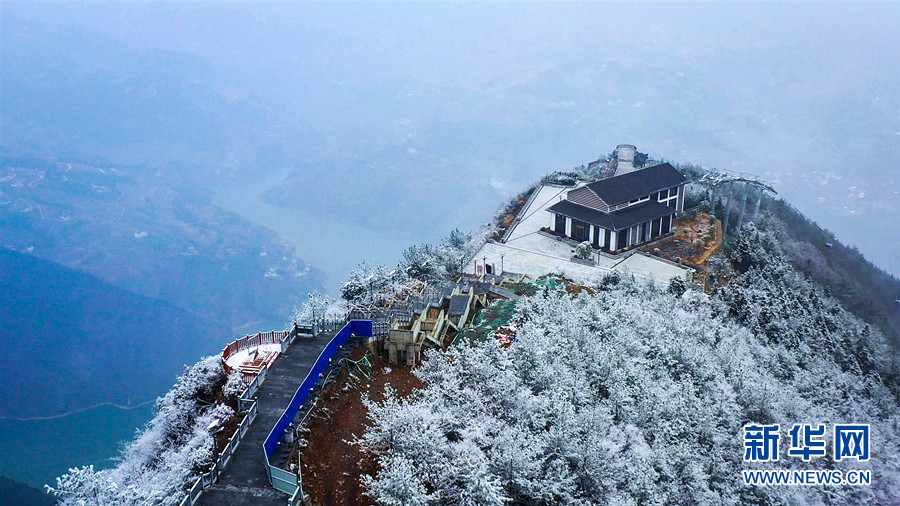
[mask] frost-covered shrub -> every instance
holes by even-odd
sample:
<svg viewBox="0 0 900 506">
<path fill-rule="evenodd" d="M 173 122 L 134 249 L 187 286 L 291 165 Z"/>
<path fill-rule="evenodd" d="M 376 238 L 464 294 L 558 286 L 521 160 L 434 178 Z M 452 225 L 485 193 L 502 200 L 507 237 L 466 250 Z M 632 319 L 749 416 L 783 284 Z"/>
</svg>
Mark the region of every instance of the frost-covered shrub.
<svg viewBox="0 0 900 506">
<path fill-rule="evenodd" d="M 300 309 L 295 308 L 291 319 L 291 323 L 296 324 L 306 323 L 318 320 L 342 320 L 346 318 L 349 311 L 347 301 L 337 299 L 328 295 L 314 292 L 309 294 L 306 301 Z"/>
<path fill-rule="evenodd" d="M 593 254 L 593 249 L 589 241 L 584 241 L 577 246 L 576 250 L 576 254 L 578 258 L 585 259 L 590 259 Z"/>
<path fill-rule="evenodd" d="M 242 373 L 238 371 L 233 371 L 228 377 L 223 387 L 223 394 L 229 402 L 236 402 L 247 386 L 243 381 Z"/>
<path fill-rule="evenodd" d="M 723 276 L 729 279 L 737 275 L 727 255 L 723 253 L 717 253 L 717 254 L 710 256 L 707 261 L 707 266 L 718 275 Z"/>
<path fill-rule="evenodd" d="M 611 288 L 619 285 L 622 280 L 622 276 L 619 271 L 611 271 L 602 275 L 598 283 L 597 282 L 597 287 L 602 290 Z"/>
<path fill-rule="evenodd" d="M 219 356 L 211 356 L 186 369 L 173 389 L 156 402 L 157 414 L 139 433 L 137 439 L 123 449 L 120 463 L 112 469 L 96 471 L 90 466 L 70 469 L 68 473 L 57 479 L 56 487 L 47 487 L 63 505 L 98 504 L 149 504 L 172 505 L 180 503 L 185 490 L 197 477 L 208 469 L 215 459 L 215 442 L 209 428 L 223 423 L 235 415 L 232 407 L 212 402 L 227 380 Z"/>
<path fill-rule="evenodd" d="M 687 281 L 681 277 L 675 277 L 670 280 L 667 290 L 669 293 L 680 296 L 686 292 L 689 288 Z"/>
</svg>

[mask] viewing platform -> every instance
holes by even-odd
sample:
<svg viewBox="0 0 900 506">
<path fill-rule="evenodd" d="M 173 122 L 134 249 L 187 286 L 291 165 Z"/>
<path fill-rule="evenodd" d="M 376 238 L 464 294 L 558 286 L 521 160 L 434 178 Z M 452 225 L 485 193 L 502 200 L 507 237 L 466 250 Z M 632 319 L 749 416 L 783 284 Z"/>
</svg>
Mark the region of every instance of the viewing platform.
<svg viewBox="0 0 900 506">
<path fill-rule="evenodd" d="M 288 495 L 273 489 L 269 482 L 263 457 L 263 443 L 293 397 L 298 387 L 304 380 L 322 351 L 337 332 L 323 332 L 314 337 L 297 337 L 293 342 L 278 358 L 269 370 L 268 376 L 257 392 L 258 414 L 217 482 L 204 490 L 196 504 L 215 506 L 241 506 L 250 504 L 261 505 L 284 506 L 288 500 Z"/>
</svg>

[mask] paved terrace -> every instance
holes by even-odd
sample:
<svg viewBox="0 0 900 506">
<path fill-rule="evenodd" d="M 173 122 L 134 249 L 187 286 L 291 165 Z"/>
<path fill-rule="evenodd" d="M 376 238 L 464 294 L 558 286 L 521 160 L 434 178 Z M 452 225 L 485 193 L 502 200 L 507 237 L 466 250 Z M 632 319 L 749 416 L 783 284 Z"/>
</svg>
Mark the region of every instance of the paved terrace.
<svg viewBox="0 0 900 506">
<path fill-rule="evenodd" d="M 257 392 L 258 414 L 226 466 L 218 482 L 205 490 L 201 495 L 197 504 L 216 506 L 272 505 L 285 506 L 289 498 L 286 494 L 273 489 L 268 481 L 264 463 L 263 442 L 288 405 L 297 389 L 306 377 L 321 352 L 336 333 L 324 331 L 314 338 L 299 336 L 278 359 L 269 371 L 267 378 Z"/>
<path fill-rule="evenodd" d="M 527 207 L 520 211 L 520 219 L 516 222 L 505 243 L 487 242 L 473 258 L 480 263 L 484 260 L 508 271 L 527 274 L 533 278 L 550 273 L 559 273 L 574 279 L 590 278 L 610 272 L 627 270 L 639 278 L 650 278 L 664 282 L 674 277 L 686 277 L 690 268 L 637 252 L 616 255 L 594 254 L 595 265 L 587 265 L 571 261 L 576 249 L 570 242 L 550 237 L 538 232 L 543 227 L 549 227 L 552 215 L 546 209 L 562 199 L 570 188 L 551 185 L 541 185 Z M 474 263 L 470 261 L 464 270 L 470 274 L 474 273 Z"/>
</svg>

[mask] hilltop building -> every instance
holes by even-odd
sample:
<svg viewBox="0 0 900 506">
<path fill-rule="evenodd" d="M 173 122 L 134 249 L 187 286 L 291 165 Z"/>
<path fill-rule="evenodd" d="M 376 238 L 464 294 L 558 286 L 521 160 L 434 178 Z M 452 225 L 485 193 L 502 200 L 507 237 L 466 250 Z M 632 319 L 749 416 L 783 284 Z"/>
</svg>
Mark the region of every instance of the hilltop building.
<svg viewBox="0 0 900 506">
<path fill-rule="evenodd" d="M 615 174 L 610 177 L 579 186 L 567 192 L 566 197 L 547 209 L 551 214 L 550 229 L 554 234 L 570 238 L 580 242 L 589 241 L 595 248 L 612 253 L 617 253 L 629 247 L 647 243 L 670 234 L 675 214 L 683 210 L 685 177 L 667 162 L 644 168 L 635 166 L 633 157 L 636 151 L 632 145 L 620 145 L 617 149 L 619 157 Z"/>
</svg>

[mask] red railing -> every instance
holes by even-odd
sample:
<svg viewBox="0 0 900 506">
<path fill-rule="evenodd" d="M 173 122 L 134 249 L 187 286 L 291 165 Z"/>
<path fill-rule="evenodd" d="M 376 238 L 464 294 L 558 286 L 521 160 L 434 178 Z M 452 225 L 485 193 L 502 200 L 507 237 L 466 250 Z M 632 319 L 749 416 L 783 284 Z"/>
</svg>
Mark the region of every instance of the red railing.
<svg viewBox="0 0 900 506">
<path fill-rule="evenodd" d="M 227 361 L 233 354 L 243 350 L 257 347 L 264 344 L 282 344 L 288 337 L 291 331 L 272 331 L 268 332 L 260 332 L 254 335 L 248 335 L 234 341 L 225 347 L 222 352 L 222 361 L 226 374 L 230 374 L 234 369 L 228 366 Z"/>
</svg>

